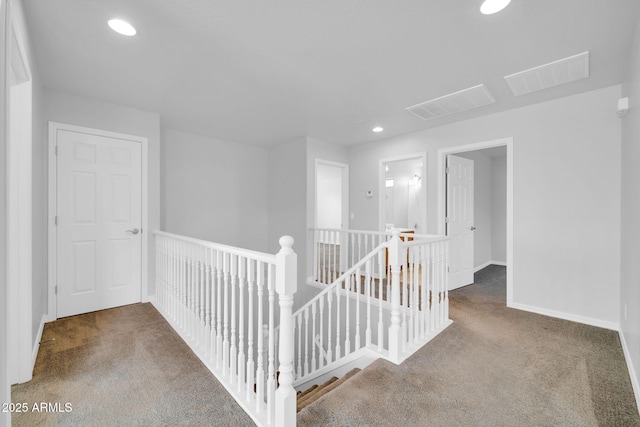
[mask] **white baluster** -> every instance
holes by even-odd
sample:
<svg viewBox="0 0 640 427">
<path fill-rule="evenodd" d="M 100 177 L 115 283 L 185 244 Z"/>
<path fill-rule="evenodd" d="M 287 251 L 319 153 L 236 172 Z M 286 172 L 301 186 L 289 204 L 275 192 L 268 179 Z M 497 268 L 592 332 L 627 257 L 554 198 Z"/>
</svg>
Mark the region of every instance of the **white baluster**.
<svg viewBox="0 0 640 427">
<path fill-rule="evenodd" d="M 327 363 L 329 364 L 333 361 L 332 342 L 332 335 L 333 331 L 332 326 L 332 307 L 333 293 L 328 291 L 327 296 L 327 309 L 328 313 L 327 317 L 328 321 L 327 334 Z"/>
<path fill-rule="evenodd" d="M 340 307 L 342 288 L 341 284 L 338 286 L 336 286 L 336 341 L 335 360 L 338 360 L 341 356 L 341 345 L 340 322 L 341 314 Z"/>
<path fill-rule="evenodd" d="M 352 275 L 349 275 L 343 283 L 346 290 L 345 294 L 346 294 L 345 302 L 346 308 L 345 327 L 345 357 L 351 353 L 350 332 L 350 308 L 351 294 L 353 291 Z M 356 329 L 356 334 L 358 333 Z"/>
<path fill-rule="evenodd" d="M 302 375 L 302 358 L 303 350 L 302 352 L 303 331 L 302 327 L 303 317 L 299 314 L 297 317 L 298 342 L 297 367 L 297 378 L 300 378 Z M 295 321 L 294 324 L 295 326 Z"/>
<path fill-rule="evenodd" d="M 215 253 L 213 249 L 209 249 L 208 254 L 208 261 L 209 301 L 210 312 L 209 316 L 210 328 L 209 332 L 210 336 L 209 340 L 210 350 L 210 360 L 215 367 L 216 347 L 216 310 L 215 273 Z"/>
<path fill-rule="evenodd" d="M 426 245 L 423 249 L 421 260 L 420 277 L 420 294 L 421 298 L 420 307 L 420 339 L 423 340 L 426 335 L 426 322 L 428 310 L 427 304 L 428 282 L 428 259 L 429 255 L 430 245 Z"/>
<path fill-rule="evenodd" d="M 357 270 L 356 274 L 354 278 L 355 283 L 354 283 L 356 295 L 356 320 L 355 343 L 355 351 L 359 350 L 361 347 L 361 336 L 360 332 L 361 328 L 360 315 L 360 305 L 361 283 L 361 277 L 360 270 Z"/>
<path fill-rule="evenodd" d="M 208 348 L 207 344 L 206 317 L 206 281 L 205 248 L 200 247 L 199 253 L 200 275 L 200 295 L 199 310 L 200 308 L 199 318 L 200 322 L 199 339 L 203 349 L 206 351 Z"/>
<path fill-rule="evenodd" d="M 311 369 L 308 373 L 314 372 L 318 367 L 316 357 L 316 326 L 317 302 L 314 300 L 311 307 L 312 325 L 312 335 L 310 344 L 312 349 Z"/>
<path fill-rule="evenodd" d="M 224 274 L 224 255 L 222 251 L 218 250 L 217 249 L 216 254 L 216 297 L 217 306 L 216 304 L 217 317 L 216 340 L 216 368 L 222 369 L 223 355 L 223 301 L 222 297 Z"/>
<path fill-rule="evenodd" d="M 378 307 L 378 345 L 377 347 L 380 352 L 383 350 L 384 336 L 383 311 L 383 289 L 384 285 L 383 282 L 385 278 L 385 256 L 387 249 L 383 248 L 378 254 L 378 272 L 379 276 L 378 285 L 378 297 L 377 301 Z"/>
<path fill-rule="evenodd" d="M 366 264 L 365 271 L 366 274 L 365 279 L 365 284 L 366 300 L 367 308 L 366 319 L 365 344 L 368 348 L 371 344 L 371 336 L 372 332 L 371 327 L 371 294 L 372 276 L 371 272 L 372 266 L 372 260 L 368 260 Z M 359 327 L 358 332 L 359 334 Z M 358 344 L 359 346 L 359 339 Z"/>
<path fill-rule="evenodd" d="M 229 355 L 230 351 L 229 332 L 229 318 L 230 312 L 229 302 L 230 270 L 230 257 L 228 253 L 223 253 L 223 272 L 224 290 L 223 303 L 224 307 L 223 312 L 223 332 L 222 355 L 222 375 L 225 376 L 229 373 Z"/>
<path fill-rule="evenodd" d="M 248 401 L 252 400 L 254 394 L 253 389 L 253 384 L 255 384 L 254 359 L 254 345 L 253 341 L 254 321 L 253 314 L 254 316 L 254 295 L 253 295 L 255 284 L 255 261 L 251 260 L 248 260 L 247 268 L 248 286 L 248 339 L 247 364 L 246 369 L 247 377 L 246 381 L 247 387 L 247 392 L 246 397 Z"/>
<path fill-rule="evenodd" d="M 238 344 L 237 369 L 238 381 L 238 392 L 242 391 L 245 384 L 245 366 L 244 333 L 244 323 L 245 319 L 244 308 L 245 303 L 244 300 L 244 288 L 246 272 L 246 267 L 247 259 L 243 257 L 239 257 L 239 284 L 238 288 L 239 296 L 239 315 Z"/>
<path fill-rule="evenodd" d="M 411 316 L 414 309 L 414 300 L 413 302 L 415 282 L 414 272 L 415 274 L 413 258 L 414 254 L 414 248 L 409 246 L 408 251 L 407 271 L 408 281 L 405 287 L 407 294 L 407 305 L 405 308 L 406 317 L 408 317 L 406 326 L 407 332 L 406 344 L 410 344 L 413 339 L 413 320 Z"/>
<path fill-rule="evenodd" d="M 257 269 L 257 282 L 258 304 L 258 346 L 256 380 L 256 390 L 257 394 L 256 407 L 257 412 L 259 413 L 263 412 L 265 383 L 264 366 L 264 335 L 262 332 L 264 304 L 264 266 L 263 262 L 258 262 Z"/>
<path fill-rule="evenodd" d="M 275 273 L 273 264 L 268 264 L 268 315 L 269 319 L 268 330 L 268 366 L 267 389 L 267 419 L 271 421 L 274 417 L 273 409 L 275 402 L 274 400 L 276 387 L 275 357 L 274 336 L 275 295 Z M 289 339 L 293 337 L 293 332 L 291 328 L 288 332 L 290 336 L 285 337 Z"/>
<path fill-rule="evenodd" d="M 230 312 L 231 318 L 229 357 L 230 367 L 230 384 L 234 384 L 237 374 L 237 326 L 237 298 L 238 278 L 238 255 L 230 255 L 231 273 L 231 308 Z"/>
<path fill-rule="evenodd" d="M 305 376 L 309 374 L 309 342 L 310 344 L 309 337 L 309 307 L 306 307 L 304 313 L 305 325 L 304 329 L 305 341 L 304 372 Z M 313 341 L 310 342 L 313 343 Z"/>
<path fill-rule="evenodd" d="M 444 247 L 445 255 L 444 278 L 443 285 L 445 298 L 444 305 L 444 319 L 446 322 L 449 318 L 449 301 L 448 290 L 449 268 L 449 241 L 445 241 L 441 243 Z"/>
<path fill-rule="evenodd" d="M 321 348 L 324 348 L 324 296 L 322 296 L 319 301 L 319 313 L 320 335 L 320 342 Z M 320 368 L 324 366 L 326 361 L 324 353 L 319 353 L 319 366 Z"/>
</svg>

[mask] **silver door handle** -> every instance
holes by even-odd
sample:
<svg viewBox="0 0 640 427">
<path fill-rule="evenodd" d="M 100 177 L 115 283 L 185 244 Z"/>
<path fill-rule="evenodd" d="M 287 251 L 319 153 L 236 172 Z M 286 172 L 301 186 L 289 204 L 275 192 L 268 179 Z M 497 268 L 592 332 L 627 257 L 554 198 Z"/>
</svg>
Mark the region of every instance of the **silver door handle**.
<svg viewBox="0 0 640 427">
<path fill-rule="evenodd" d="M 127 233 L 130 233 L 136 235 L 141 231 L 137 228 L 132 228 L 134 229 L 126 230 Z"/>
<path fill-rule="evenodd" d="M 475 226 L 471 226 L 470 229 L 472 231 L 473 231 L 477 228 Z"/>
</svg>

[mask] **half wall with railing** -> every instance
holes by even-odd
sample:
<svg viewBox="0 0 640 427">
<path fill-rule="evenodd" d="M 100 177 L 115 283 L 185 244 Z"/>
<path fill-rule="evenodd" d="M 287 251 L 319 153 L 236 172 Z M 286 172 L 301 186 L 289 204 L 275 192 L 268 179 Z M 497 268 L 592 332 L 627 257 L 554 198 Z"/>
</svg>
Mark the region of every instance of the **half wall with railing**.
<svg viewBox="0 0 640 427">
<path fill-rule="evenodd" d="M 292 386 L 293 376 L 291 341 L 293 334 L 291 320 L 293 296 L 296 291 L 296 255 L 292 250 L 293 238 L 285 236 L 280 239 L 281 249 L 276 256 L 157 231 L 155 235 L 156 249 L 156 307 L 228 391 L 258 425 L 295 426 L 296 394 Z M 277 324 L 282 335 L 277 348 L 274 331 Z"/>
<path fill-rule="evenodd" d="M 448 240 L 444 237 L 406 235 L 396 231 L 388 235 L 381 233 L 349 232 L 345 235 L 360 236 L 360 252 L 351 251 L 331 282 L 315 297 L 293 313 L 293 297 L 297 289 L 297 257 L 293 249 L 293 238 L 285 236 L 280 239 L 281 250 L 276 254 L 267 254 L 158 231 L 156 235 L 156 307 L 246 412 L 261 426 L 296 426 L 296 386 L 313 381 L 364 355 L 373 359 L 382 357 L 398 364 L 434 337 L 451 323 L 448 317 Z M 331 244 L 341 247 L 348 241 L 355 249 L 357 240 L 335 234 Z M 322 244 L 328 244 L 327 235 L 321 236 Z"/>
</svg>

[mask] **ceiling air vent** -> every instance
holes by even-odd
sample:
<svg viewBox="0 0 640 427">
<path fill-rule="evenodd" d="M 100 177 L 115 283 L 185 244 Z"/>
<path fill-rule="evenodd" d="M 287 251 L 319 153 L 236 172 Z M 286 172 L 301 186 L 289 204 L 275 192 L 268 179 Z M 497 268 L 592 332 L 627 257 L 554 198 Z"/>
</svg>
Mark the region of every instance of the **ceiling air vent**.
<svg viewBox="0 0 640 427">
<path fill-rule="evenodd" d="M 415 105 L 405 108 L 410 112 L 425 120 L 428 120 L 477 108 L 495 103 L 495 99 L 485 86 L 482 84 Z"/>
<path fill-rule="evenodd" d="M 575 81 L 589 77 L 589 51 L 569 57 L 513 74 L 504 77 L 507 83 L 515 96 L 519 96 L 545 89 Z"/>
</svg>

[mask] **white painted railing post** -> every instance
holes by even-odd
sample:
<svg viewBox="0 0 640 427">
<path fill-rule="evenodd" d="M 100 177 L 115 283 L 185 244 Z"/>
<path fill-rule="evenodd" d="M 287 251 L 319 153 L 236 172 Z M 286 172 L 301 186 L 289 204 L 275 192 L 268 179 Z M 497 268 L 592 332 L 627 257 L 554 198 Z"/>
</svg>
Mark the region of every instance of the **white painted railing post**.
<svg viewBox="0 0 640 427">
<path fill-rule="evenodd" d="M 280 314 L 279 347 L 279 386 L 276 392 L 275 425 L 279 427 L 292 427 L 296 425 L 296 393 L 293 384 L 294 339 L 292 310 L 294 295 L 297 290 L 297 256 L 293 249 L 294 239 L 290 236 L 282 236 L 279 241 L 281 248 L 276 257 L 276 290 L 279 296 Z"/>
<path fill-rule="evenodd" d="M 400 308 L 400 265 L 406 257 L 402 255 L 404 251 L 401 245 L 400 234 L 399 230 L 393 229 L 392 236 L 388 243 L 389 261 L 391 272 L 391 322 L 389 328 L 389 356 L 391 360 L 397 363 L 399 361 L 402 348 L 402 338 Z"/>
</svg>

